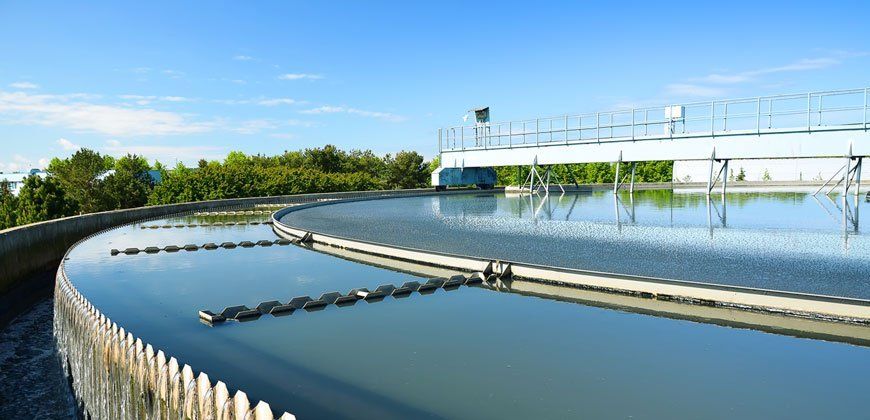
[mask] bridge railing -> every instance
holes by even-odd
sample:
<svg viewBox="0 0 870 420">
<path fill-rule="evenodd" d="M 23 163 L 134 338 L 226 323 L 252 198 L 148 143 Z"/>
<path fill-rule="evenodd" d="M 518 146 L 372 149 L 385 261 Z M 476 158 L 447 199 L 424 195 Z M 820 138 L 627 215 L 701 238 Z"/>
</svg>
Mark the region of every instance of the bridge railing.
<svg viewBox="0 0 870 420">
<path fill-rule="evenodd" d="M 850 130 L 868 130 L 870 123 L 868 111 L 868 88 L 845 90 L 821 91 L 805 93 L 687 103 L 683 104 L 629 109 L 613 111 L 451 127 L 438 129 L 439 152 L 496 148 L 533 147 L 544 145 L 596 143 L 614 141 L 657 140 L 671 138 L 701 137 L 774 133 L 781 132 L 804 132 Z"/>
</svg>

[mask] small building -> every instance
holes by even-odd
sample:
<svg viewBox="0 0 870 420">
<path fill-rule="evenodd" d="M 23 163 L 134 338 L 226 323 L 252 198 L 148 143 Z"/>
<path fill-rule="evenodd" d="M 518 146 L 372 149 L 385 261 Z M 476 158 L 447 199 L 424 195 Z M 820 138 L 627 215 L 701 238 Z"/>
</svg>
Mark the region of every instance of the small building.
<svg viewBox="0 0 870 420">
<path fill-rule="evenodd" d="M 18 195 L 23 185 L 26 178 L 30 176 L 38 176 L 41 178 L 45 178 L 47 174 L 44 170 L 36 169 L 32 169 L 28 172 L 0 173 L 0 182 L 5 183 L 6 185 L 13 195 Z"/>
</svg>

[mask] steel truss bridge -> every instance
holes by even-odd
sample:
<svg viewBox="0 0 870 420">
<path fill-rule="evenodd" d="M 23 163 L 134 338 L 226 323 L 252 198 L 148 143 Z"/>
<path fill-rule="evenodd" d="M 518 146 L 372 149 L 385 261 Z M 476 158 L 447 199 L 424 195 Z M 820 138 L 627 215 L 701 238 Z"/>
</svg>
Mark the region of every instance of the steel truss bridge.
<svg viewBox="0 0 870 420">
<path fill-rule="evenodd" d="M 530 175 L 525 186 L 532 190 L 548 186 L 549 165 L 557 164 L 605 162 L 630 163 L 661 160 L 710 160 L 709 193 L 721 178 L 724 193 L 728 160 L 740 159 L 844 158 L 844 166 L 824 186 L 841 177 L 828 192 L 841 184 L 845 194 L 854 184 L 857 195 L 863 158 L 870 155 L 870 114 L 868 110 L 868 88 L 852 89 L 710 101 L 493 123 L 482 123 L 438 129 L 438 140 L 441 168 L 433 174 L 433 184 L 442 188 L 449 185 L 488 184 L 495 183 L 493 167 L 527 165 L 544 168 L 546 175 Z M 619 164 L 613 190 L 618 191 L 628 174 L 619 175 Z M 633 186 L 634 165 L 630 166 Z"/>
</svg>

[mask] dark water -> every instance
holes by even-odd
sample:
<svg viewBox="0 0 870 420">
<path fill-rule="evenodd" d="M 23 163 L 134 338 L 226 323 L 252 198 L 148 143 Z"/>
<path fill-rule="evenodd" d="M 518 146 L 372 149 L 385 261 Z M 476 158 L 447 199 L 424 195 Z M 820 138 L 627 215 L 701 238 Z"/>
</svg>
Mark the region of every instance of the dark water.
<svg viewBox="0 0 870 420">
<path fill-rule="evenodd" d="M 275 409 L 291 411 L 300 418 L 756 418 L 857 418 L 866 414 L 866 396 L 870 391 L 870 352 L 868 348 L 631 313 L 469 287 L 357 305 L 308 313 L 302 310 L 282 318 L 265 316 L 256 321 L 209 327 L 199 322 L 196 311 L 276 299 L 286 301 L 295 296 L 415 280 L 414 276 L 363 265 L 294 246 L 225 250 L 110 256 L 108 249 L 275 238 L 268 226 L 142 230 L 134 226 L 96 236 L 75 250 L 66 265 L 74 285 L 110 318 L 145 341 L 234 388 L 244 389 L 252 400 L 264 399 Z M 436 214 L 431 198 L 380 202 L 378 214 L 357 215 L 364 220 L 376 220 L 392 214 L 405 214 L 398 226 L 427 211 Z M 438 236 L 428 230 L 442 222 L 423 220 L 425 228 L 418 231 L 414 240 Z M 398 227 L 379 223 L 369 227 L 398 232 Z M 489 214 L 501 214 L 497 198 Z"/>
<path fill-rule="evenodd" d="M 51 298 L 45 298 L 14 320 L 0 332 L 0 419 L 67 419 L 76 417 L 76 406 L 57 354 L 52 330 L 53 306 Z"/>
<path fill-rule="evenodd" d="M 868 212 L 868 203 L 848 197 L 845 222 L 841 198 L 814 197 L 807 192 L 730 192 L 724 205 L 717 194 L 709 204 L 704 194 L 663 191 L 639 191 L 632 197 L 625 193 L 616 198 L 611 192 L 552 194 L 545 198 L 534 196 L 506 196 L 500 193 L 406 198 L 336 204 L 289 213 L 282 220 L 288 224 L 323 233 L 437 251 L 581 269 L 870 299 L 870 241 L 858 215 Z"/>
</svg>

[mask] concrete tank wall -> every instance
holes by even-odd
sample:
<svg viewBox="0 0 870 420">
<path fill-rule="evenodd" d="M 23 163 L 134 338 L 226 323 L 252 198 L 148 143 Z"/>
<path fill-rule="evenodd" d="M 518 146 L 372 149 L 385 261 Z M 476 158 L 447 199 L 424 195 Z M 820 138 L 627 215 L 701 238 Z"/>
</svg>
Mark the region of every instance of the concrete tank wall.
<svg viewBox="0 0 870 420">
<path fill-rule="evenodd" d="M 0 231 L 0 327 L 4 326 L 21 311 L 29 306 L 39 297 L 48 294 L 52 287 L 57 264 L 69 247 L 82 238 L 108 228 L 138 220 L 160 217 L 183 212 L 259 204 L 298 203 L 329 199 L 382 194 L 397 195 L 427 191 L 419 190 L 376 191 L 306 194 L 298 195 L 232 199 L 156 206 L 112 211 L 75 216 L 21 226 Z"/>
</svg>

